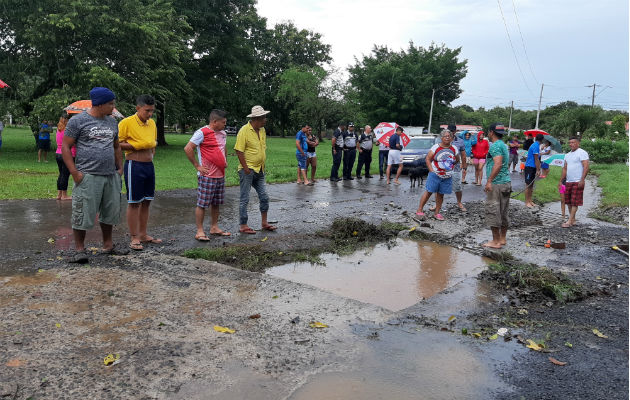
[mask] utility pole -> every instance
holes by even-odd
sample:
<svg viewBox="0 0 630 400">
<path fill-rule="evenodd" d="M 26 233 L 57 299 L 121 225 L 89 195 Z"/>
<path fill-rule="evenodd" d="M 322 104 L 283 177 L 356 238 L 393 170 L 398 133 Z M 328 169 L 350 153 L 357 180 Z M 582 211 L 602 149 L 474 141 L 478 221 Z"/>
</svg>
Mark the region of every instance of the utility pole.
<svg viewBox="0 0 630 400">
<path fill-rule="evenodd" d="M 538 130 L 539 128 L 539 120 L 541 104 L 543 91 L 544 87 L 544 83 L 542 84 L 541 85 L 541 89 L 538 106 L 538 110 L 537 112 L 535 129 Z"/>
<path fill-rule="evenodd" d="M 431 127 L 432 117 L 433 105 L 434 99 L 435 89 L 432 89 L 432 96 L 431 100 L 430 113 L 428 125 L 428 133 L 431 134 Z"/>
<path fill-rule="evenodd" d="M 589 85 L 585 87 L 593 87 L 592 99 L 592 103 L 591 108 L 594 108 L 594 106 L 595 92 L 597 84 L 595 82 L 593 85 Z"/>
<path fill-rule="evenodd" d="M 508 134 L 509 135 L 511 127 L 512 117 L 513 109 L 513 105 L 514 101 L 511 101 L 510 115 L 509 119 Z"/>
</svg>

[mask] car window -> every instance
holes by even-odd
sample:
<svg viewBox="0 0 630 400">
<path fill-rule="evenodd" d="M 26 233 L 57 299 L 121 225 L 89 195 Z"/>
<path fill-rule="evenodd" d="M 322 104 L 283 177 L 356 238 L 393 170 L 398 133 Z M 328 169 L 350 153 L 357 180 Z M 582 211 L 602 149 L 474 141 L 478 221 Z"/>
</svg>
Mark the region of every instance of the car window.
<svg viewBox="0 0 630 400">
<path fill-rule="evenodd" d="M 433 138 L 412 138 L 409 143 L 405 148 L 406 149 L 422 150 L 426 149 L 427 150 L 431 148 L 433 144 Z"/>
</svg>

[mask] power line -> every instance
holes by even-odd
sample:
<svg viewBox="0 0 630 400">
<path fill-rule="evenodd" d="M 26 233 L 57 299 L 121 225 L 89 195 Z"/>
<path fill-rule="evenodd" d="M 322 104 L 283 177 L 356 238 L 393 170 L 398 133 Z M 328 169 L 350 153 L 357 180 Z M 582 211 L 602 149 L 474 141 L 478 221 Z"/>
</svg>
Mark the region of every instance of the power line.
<svg viewBox="0 0 630 400">
<path fill-rule="evenodd" d="M 519 33 L 521 38 L 522 44 L 526 58 L 530 71 L 535 82 L 538 83 L 538 81 L 533 71 L 533 69 L 529 59 L 524 40 L 520 26 L 520 24 L 516 10 L 515 4 L 514 0 L 512 0 L 513 9 L 515 16 Z"/>
<path fill-rule="evenodd" d="M 527 89 L 530 93 L 533 97 L 534 96 L 533 92 L 532 92 L 527 83 L 519 63 L 517 55 L 515 50 L 510 36 L 508 27 L 501 5 L 500 0 L 497 0 L 497 1 L 501 15 L 503 20 L 507 35 L 508 39 L 510 45 L 519 71 L 525 85 Z"/>
</svg>

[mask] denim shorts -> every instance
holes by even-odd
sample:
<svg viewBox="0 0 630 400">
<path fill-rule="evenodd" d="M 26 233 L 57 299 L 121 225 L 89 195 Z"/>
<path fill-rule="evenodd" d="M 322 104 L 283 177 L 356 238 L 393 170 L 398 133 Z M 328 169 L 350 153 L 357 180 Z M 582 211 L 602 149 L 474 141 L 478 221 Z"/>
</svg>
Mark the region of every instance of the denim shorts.
<svg viewBox="0 0 630 400">
<path fill-rule="evenodd" d="M 296 157 L 298 164 L 299 169 L 304 170 L 306 170 L 306 164 L 307 158 L 305 154 L 304 156 L 298 153 L 297 155 L 296 153 Z"/>
<path fill-rule="evenodd" d="M 430 172 L 428 176 L 427 182 L 425 187 L 428 192 L 431 193 L 450 194 L 452 191 L 452 177 L 447 178 L 443 179 L 437 176 L 434 172 Z"/>
</svg>

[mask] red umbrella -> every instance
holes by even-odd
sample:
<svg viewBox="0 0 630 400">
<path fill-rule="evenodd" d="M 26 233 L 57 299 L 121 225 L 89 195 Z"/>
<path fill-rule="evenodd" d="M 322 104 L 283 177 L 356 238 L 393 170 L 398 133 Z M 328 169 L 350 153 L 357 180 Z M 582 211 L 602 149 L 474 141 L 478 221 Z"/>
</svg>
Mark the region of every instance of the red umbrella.
<svg viewBox="0 0 630 400">
<path fill-rule="evenodd" d="M 10 87 L 10 86 L 1 80 L 0 81 L 0 88 L 6 88 Z"/>
<path fill-rule="evenodd" d="M 381 122 L 374 128 L 374 132 L 378 141 L 383 144 L 387 146 L 389 145 L 389 139 L 395 132 L 399 125 L 394 122 Z M 403 132 L 400 136 L 402 137 L 403 147 L 407 145 L 410 141 L 409 137 Z"/>
<path fill-rule="evenodd" d="M 82 113 L 81 112 L 88 110 L 93 106 L 91 100 L 80 100 L 75 102 L 64 108 L 65 112 L 66 110 L 68 114 Z M 125 118 L 118 110 L 114 108 L 112 115 L 117 118 Z"/>
<path fill-rule="evenodd" d="M 527 136 L 534 136 L 534 137 L 539 134 L 545 135 L 549 135 L 550 134 L 546 132 L 538 129 L 531 129 L 533 130 L 528 130 L 524 132 L 524 135 Z"/>
</svg>

